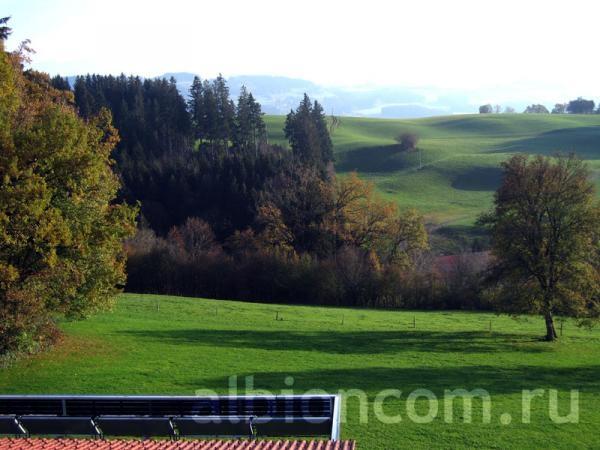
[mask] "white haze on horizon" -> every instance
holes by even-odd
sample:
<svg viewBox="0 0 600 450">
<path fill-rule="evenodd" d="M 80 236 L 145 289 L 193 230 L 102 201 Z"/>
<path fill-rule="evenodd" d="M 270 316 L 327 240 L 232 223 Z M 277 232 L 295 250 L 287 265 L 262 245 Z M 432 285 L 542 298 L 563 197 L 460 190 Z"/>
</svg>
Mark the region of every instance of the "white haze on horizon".
<svg viewBox="0 0 600 450">
<path fill-rule="evenodd" d="M 167 72 L 190 72 L 211 78 L 220 72 L 226 75 L 277 75 L 310 80 L 325 86 L 341 86 L 358 89 L 375 86 L 398 86 L 422 91 L 430 99 L 445 93 L 460 92 L 468 96 L 470 104 L 541 102 L 548 106 L 581 95 L 598 100 L 600 93 L 598 78 L 600 63 L 596 55 L 597 30 L 600 8 L 595 2 L 576 0 L 569 1 L 507 0 L 500 2 L 460 0 L 448 1 L 337 1 L 233 0 L 205 1 L 105 0 L 101 2 L 88 0 L 0 0 L 0 16 L 10 15 L 14 32 L 7 45 L 12 49 L 23 39 L 30 38 L 35 51 L 33 67 L 53 74 L 120 73 L 154 76 Z"/>
</svg>

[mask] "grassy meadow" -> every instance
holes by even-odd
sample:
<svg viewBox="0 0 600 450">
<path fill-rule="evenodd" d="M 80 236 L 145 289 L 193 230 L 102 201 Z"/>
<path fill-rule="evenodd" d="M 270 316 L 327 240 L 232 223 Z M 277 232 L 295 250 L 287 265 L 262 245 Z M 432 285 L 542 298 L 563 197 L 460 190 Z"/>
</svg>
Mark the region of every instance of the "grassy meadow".
<svg viewBox="0 0 600 450">
<path fill-rule="evenodd" d="M 432 225 L 455 227 L 470 227 L 481 212 L 489 208 L 501 175 L 499 164 L 517 152 L 548 154 L 573 151 L 589 162 L 596 179 L 600 171 L 600 115 L 489 114 L 452 116 L 407 120 L 355 118 L 341 117 L 341 125 L 332 134 L 335 149 L 337 170 L 342 173 L 355 170 L 375 183 L 381 193 L 405 207 L 414 207 L 420 210 Z M 404 131 L 414 132 L 421 138 L 418 146 L 421 150 L 423 168 L 419 170 L 419 155 L 415 153 L 400 153 L 394 138 Z M 266 116 L 270 142 L 285 143 L 282 129 L 285 118 L 281 116 Z"/>
<path fill-rule="evenodd" d="M 408 448 L 553 448 L 557 449 L 600 448 L 600 330 L 588 331 L 565 322 L 561 341 L 551 344 L 538 340 L 544 333 L 544 323 L 539 317 L 524 317 L 518 320 L 486 313 L 387 311 L 269 305 L 175 297 L 126 294 L 120 297 L 113 311 L 79 322 L 63 322 L 64 342 L 45 353 L 32 356 L 0 370 L 0 393 L 157 394 L 193 394 L 201 388 L 227 393 L 229 376 L 237 375 L 241 394 L 246 376 L 254 376 L 254 388 L 279 392 L 287 388 L 299 393 L 318 388 L 330 391 L 363 389 L 370 402 L 368 423 L 359 423 L 360 412 L 356 397 L 345 399 L 346 422 L 342 428 L 343 439 L 356 439 L 361 450 Z M 462 409 L 456 401 L 454 423 L 446 423 L 441 397 L 445 388 L 486 389 L 492 397 L 491 423 L 482 425 L 481 402 L 475 399 L 472 424 L 462 422 Z M 440 400 L 438 416 L 429 424 L 414 424 L 406 414 L 406 397 L 417 388 L 430 389 Z M 569 389 L 579 389 L 579 424 L 556 424 L 549 421 L 547 389 L 559 390 L 559 413 L 569 413 Z M 384 424 L 375 419 L 372 402 L 382 389 L 400 389 L 403 397 L 385 401 L 383 410 L 390 415 L 401 414 L 400 423 Z M 521 389 L 546 389 L 545 396 L 532 402 L 531 424 L 521 424 Z M 513 418 L 510 424 L 501 424 L 500 417 L 507 412 Z M 426 411 L 426 400 L 417 401 L 418 412 Z"/>
</svg>

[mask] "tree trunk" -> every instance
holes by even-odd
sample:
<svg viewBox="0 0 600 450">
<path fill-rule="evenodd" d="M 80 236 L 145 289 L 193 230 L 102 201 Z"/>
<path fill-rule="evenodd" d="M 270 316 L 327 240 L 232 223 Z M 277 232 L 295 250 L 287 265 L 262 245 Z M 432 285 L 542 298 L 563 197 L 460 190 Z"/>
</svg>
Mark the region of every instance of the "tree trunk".
<svg viewBox="0 0 600 450">
<path fill-rule="evenodd" d="M 553 341 L 558 338 L 556 331 L 554 327 L 554 323 L 552 314 L 551 312 L 547 312 L 544 317 L 545 319 L 546 327 L 547 331 L 546 338 L 545 336 L 546 341 Z"/>
</svg>

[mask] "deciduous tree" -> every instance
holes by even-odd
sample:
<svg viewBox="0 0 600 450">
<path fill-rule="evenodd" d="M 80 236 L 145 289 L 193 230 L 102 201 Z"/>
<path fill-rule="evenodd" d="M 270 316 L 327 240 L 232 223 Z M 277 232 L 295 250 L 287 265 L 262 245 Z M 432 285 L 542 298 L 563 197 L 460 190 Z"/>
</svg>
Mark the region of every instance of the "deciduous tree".
<svg viewBox="0 0 600 450">
<path fill-rule="evenodd" d="M 595 106 L 595 102 L 592 100 L 588 100 L 581 98 L 583 97 L 578 97 L 578 98 L 569 102 L 566 109 L 567 112 L 573 114 L 589 114 L 593 113 Z"/>
<path fill-rule="evenodd" d="M 543 315 L 546 325 L 546 340 L 557 339 L 553 318 L 557 314 L 575 317 L 585 322 L 597 318 L 600 313 L 599 231 L 600 223 L 600 213 L 587 167 L 574 156 L 554 158 L 538 156 L 532 158 L 518 154 L 503 164 L 504 175 L 502 183 L 495 195 L 495 209 L 480 220 L 490 229 L 492 243 L 493 264 L 488 279 L 494 286 L 493 292 L 496 306 L 499 310 L 514 313 L 536 313 Z"/>
<path fill-rule="evenodd" d="M 549 112 L 547 108 L 543 105 L 539 104 L 534 104 L 527 106 L 523 113 L 532 114 L 548 114 Z"/>
<path fill-rule="evenodd" d="M 105 109 L 87 123 L 79 118 L 72 105 L 72 93 L 53 89 L 48 76 L 32 71 L 23 72 L 21 55 L 0 52 L 0 353 L 15 350 L 30 350 L 43 345 L 55 336 L 54 318 L 61 315 L 76 318 L 109 306 L 125 280 L 122 239 L 134 231 L 135 208 L 114 202 L 120 183 L 111 168 L 113 163 L 110 155 L 118 139 L 109 114 Z"/>
</svg>

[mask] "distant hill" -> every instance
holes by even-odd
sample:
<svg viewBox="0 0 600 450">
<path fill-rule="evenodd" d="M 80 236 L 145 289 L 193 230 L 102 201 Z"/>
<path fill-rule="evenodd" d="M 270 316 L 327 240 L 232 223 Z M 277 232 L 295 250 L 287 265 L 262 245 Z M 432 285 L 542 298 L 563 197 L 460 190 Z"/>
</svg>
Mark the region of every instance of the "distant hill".
<svg viewBox="0 0 600 450">
<path fill-rule="evenodd" d="M 304 93 L 322 103 L 327 113 L 344 116 L 382 117 L 380 118 L 426 117 L 459 112 L 475 112 L 476 108 L 468 103 L 467 95 L 451 95 L 443 97 L 432 96 L 430 92 L 423 92 L 417 89 L 388 87 L 384 88 L 346 88 L 320 85 L 306 80 L 279 76 L 241 75 L 227 78 L 232 95 L 237 96 L 242 85 L 246 86 L 258 100 L 267 114 L 287 114 L 291 108 L 296 107 Z M 167 78 L 174 77 L 181 93 L 187 95 L 194 76 L 193 72 L 164 73 L 160 76 Z"/>
<path fill-rule="evenodd" d="M 246 86 L 260 102 L 265 113 L 278 115 L 287 114 L 291 108 L 296 107 L 304 93 L 317 100 L 323 105 L 327 113 L 339 116 L 383 118 L 419 118 L 448 115 L 476 113 L 480 104 L 492 101 L 479 91 L 464 89 L 460 90 L 425 87 L 410 87 L 394 86 L 380 87 L 368 86 L 350 87 L 328 86 L 301 79 L 280 76 L 258 75 L 240 75 L 227 78 L 232 95 L 236 98 L 242 85 Z M 161 78 L 175 78 L 178 88 L 182 95 L 187 96 L 195 74 L 188 72 L 168 72 L 157 76 Z M 512 106 L 519 112 L 524 110 L 527 104 L 541 100 L 525 98 L 517 102 L 512 101 L 502 106 Z M 494 91 L 501 96 L 509 95 L 499 87 Z M 68 76 L 72 86 L 76 76 Z M 552 103 L 545 105 L 551 107 Z"/>
<path fill-rule="evenodd" d="M 414 207 L 423 212 L 432 227 L 446 227 L 448 233 L 473 232 L 472 226 L 480 213 L 491 207 L 493 194 L 501 178 L 500 163 L 516 153 L 526 153 L 551 155 L 557 152 L 575 152 L 590 163 L 598 189 L 600 182 L 600 115 L 487 114 L 479 115 L 445 116 L 432 118 L 408 120 L 391 120 L 343 117 L 340 126 L 332 133 L 338 174 L 355 170 L 375 183 L 381 193 L 404 207 Z M 394 138 L 406 130 L 418 134 L 423 167 L 419 170 L 419 152 L 401 152 Z M 285 144 L 282 130 L 284 116 L 267 116 L 267 123 L 270 142 Z"/>
</svg>

